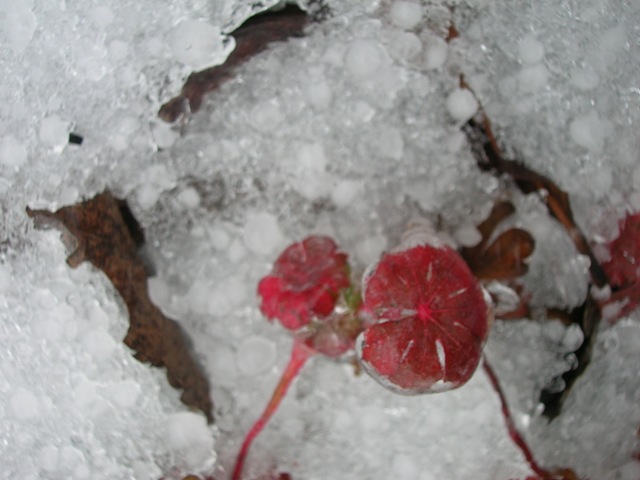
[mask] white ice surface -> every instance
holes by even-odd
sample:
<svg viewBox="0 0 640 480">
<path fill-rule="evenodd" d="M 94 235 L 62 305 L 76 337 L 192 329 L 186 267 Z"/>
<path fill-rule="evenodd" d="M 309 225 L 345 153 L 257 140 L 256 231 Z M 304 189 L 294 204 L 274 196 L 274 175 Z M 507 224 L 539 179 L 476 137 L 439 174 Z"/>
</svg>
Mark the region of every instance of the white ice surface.
<svg viewBox="0 0 640 480">
<path fill-rule="evenodd" d="M 168 127 L 156 118 L 158 106 L 179 92 L 193 65 L 221 62 L 232 43 L 222 44 L 222 36 L 250 14 L 274 2 L 227 0 L 179 2 L 0 0 L 1 84 L 0 147 L 0 479 L 159 479 L 174 469 L 206 469 L 215 461 L 217 480 L 224 480 L 246 430 L 264 407 L 289 355 L 290 336 L 258 314 L 255 286 L 287 243 L 313 232 L 333 235 L 360 272 L 383 250 L 395 246 L 408 220 L 418 215 L 429 217 L 462 242 L 473 243 L 474 227 L 506 188 L 505 183 L 478 171 L 458 126 L 464 117 L 446 103 L 463 73 L 489 114 L 497 134 L 527 164 L 556 180 L 570 194 L 577 222 L 589 237 L 609 237 L 626 210 L 640 208 L 639 159 L 640 77 L 637 4 L 612 0 L 587 0 L 560 5 L 556 0 L 473 0 L 448 2 L 328 1 L 334 16 L 310 28 L 306 37 L 275 46 L 238 70 L 237 79 L 223 86 L 188 123 Z M 256 477 L 275 465 L 298 480 L 427 479 L 523 480 L 531 471 L 506 432 L 496 396 L 482 370 L 459 390 L 434 396 L 402 397 L 388 392 L 367 376 L 355 376 L 351 366 L 318 358 L 309 364 L 248 457 L 247 478 Z M 630 454 L 638 451 L 640 332 L 638 313 L 600 332 L 591 366 L 569 396 L 564 414 L 549 425 L 538 413 L 538 393 L 548 380 L 570 367 L 569 350 L 580 342 L 579 334 L 558 324 L 526 321 L 495 322 L 487 349 L 518 421 L 539 460 L 548 466 L 570 466 L 589 479 L 637 479 L 639 467 Z M 35 231 L 24 207 L 56 209 L 107 189 L 128 200 L 145 233 L 158 279 L 149 281 L 153 299 L 187 331 L 210 381 L 218 421 L 212 428 L 181 404 L 161 371 L 137 362 L 121 341 L 128 329 L 125 307 L 105 277 L 87 264 L 70 270 L 58 232 Z M 586 295 L 585 263 L 536 198 L 510 194 L 522 213 L 517 223 L 533 232 L 538 245 L 525 283 L 536 306 L 575 306 Z M 461 36 L 448 43 L 443 41 L 452 18 Z M 84 137 L 81 147 L 64 141 L 70 131 Z"/>
</svg>

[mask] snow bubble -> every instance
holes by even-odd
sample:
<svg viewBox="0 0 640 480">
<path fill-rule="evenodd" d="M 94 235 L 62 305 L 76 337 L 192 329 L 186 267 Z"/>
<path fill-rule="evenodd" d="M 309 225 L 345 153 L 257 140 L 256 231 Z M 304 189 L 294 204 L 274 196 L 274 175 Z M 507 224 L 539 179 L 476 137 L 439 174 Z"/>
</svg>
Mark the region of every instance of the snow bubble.
<svg viewBox="0 0 640 480">
<path fill-rule="evenodd" d="M 404 141 L 401 133 L 399 129 L 391 125 L 382 125 L 377 130 L 372 140 L 372 145 L 377 153 L 383 157 L 397 160 L 401 159 L 404 151 Z"/>
<path fill-rule="evenodd" d="M 251 116 L 250 121 L 254 128 L 259 131 L 265 133 L 274 132 L 285 119 L 284 114 L 283 114 L 277 101 L 264 101 L 254 106 L 250 114 Z"/>
<path fill-rule="evenodd" d="M 60 456 L 58 448 L 52 445 L 48 445 L 41 449 L 38 457 L 39 463 L 40 468 L 46 471 L 53 472 L 57 470 L 59 466 L 59 458 Z"/>
<path fill-rule="evenodd" d="M 24 164 L 27 160 L 27 151 L 23 144 L 14 137 L 9 135 L 0 140 L 0 164 L 10 167 L 18 168 Z"/>
<path fill-rule="evenodd" d="M 453 119 L 460 123 L 464 123 L 473 117 L 477 111 L 479 106 L 475 96 L 467 89 L 456 89 L 447 97 L 446 104 L 446 108 Z"/>
<path fill-rule="evenodd" d="M 30 391 L 23 388 L 18 388 L 11 397 L 9 403 L 12 412 L 16 418 L 23 420 L 32 418 L 38 416 L 39 412 L 39 403 L 37 397 Z"/>
<path fill-rule="evenodd" d="M 392 459 L 392 468 L 394 473 L 401 479 L 413 479 L 417 478 L 419 470 L 413 457 L 407 454 L 403 453 L 396 453 Z"/>
<path fill-rule="evenodd" d="M 129 55 L 129 47 L 127 43 L 121 40 L 115 40 L 109 43 L 108 50 L 110 58 L 114 61 L 118 61 L 123 60 Z"/>
<path fill-rule="evenodd" d="M 390 18 L 393 23 L 400 28 L 407 30 L 410 30 L 416 27 L 422 20 L 423 12 L 420 4 L 407 1 L 396 1 L 392 6 L 390 12 Z"/>
<path fill-rule="evenodd" d="M 191 187 L 187 187 L 180 191 L 177 196 L 177 200 L 185 207 L 189 209 L 197 208 L 200 204 L 200 196 L 198 192 L 195 188 Z"/>
<path fill-rule="evenodd" d="M 200 470 L 215 461 L 214 441 L 212 433 L 207 426 L 205 417 L 203 415 L 190 412 L 180 412 L 169 416 L 167 426 L 167 441 L 176 458 L 177 467 L 186 470 Z"/>
<path fill-rule="evenodd" d="M 273 253 L 281 246 L 285 239 L 275 216 L 266 212 L 255 212 L 247 215 L 247 219 L 245 224 L 243 237 L 246 247 L 254 253 L 262 255 L 268 255 Z"/>
<path fill-rule="evenodd" d="M 170 124 L 163 122 L 153 122 L 150 127 L 152 135 L 157 147 L 160 149 L 166 149 L 172 146 L 179 137 L 179 133 L 174 130 Z"/>
<path fill-rule="evenodd" d="M 8 40 L 8 44 L 16 55 L 23 52 L 29 44 L 37 26 L 37 18 L 31 10 L 33 6 L 30 2 L 11 2 L 7 1 L 2 4 L 3 14 L 0 18 L 0 31 L 4 40 Z"/>
<path fill-rule="evenodd" d="M 383 58 L 381 48 L 376 42 L 369 40 L 354 40 L 351 44 L 346 52 L 345 59 L 346 68 L 351 75 L 357 79 L 361 79 L 372 76 L 377 73 L 382 63 Z"/>
<path fill-rule="evenodd" d="M 141 393 L 141 386 L 136 382 L 132 380 L 124 380 L 111 385 L 111 395 L 113 400 L 119 407 L 126 408 L 134 407 Z"/>
<path fill-rule="evenodd" d="M 428 70 L 434 70 L 442 68 L 446 61 L 448 56 L 448 43 L 443 39 L 436 36 L 429 36 L 425 42 L 424 66 Z"/>
<path fill-rule="evenodd" d="M 116 343 L 112 336 L 104 329 L 97 329 L 89 332 L 83 337 L 83 344 L 86 350 L 97 359 L 100 360 L 107 358 L 116 348 Z"/>
<path fill-rule="evenodd" d="M 158 200 L 163 191 L 171 189 L 175 187 L 176 181 L 175 173 L 171 171 L 164 165 L 153 165 L 145 170 L 140 177 L 145 183 L 140 186 L 136 193 L 136 197 L 139 204 L 145 210 L 154 206 Z"/>
<path fill-rule="evenodd" d="M 311 144 L 306 144 L 301 147 L 298 152 L 298 165 L 305 171 L 320 172 L 325 170 L 328 162 L 324 149 L 320 143 L 313 143 Z"/>
<path fill-rule="evenodd" d="M 176 59 L 186 65 L 196 70 L 203 69 L 217 62 L 222 52 L 222 39 L 221 32 L 211 24 L 205 22 L 194 20 L 184 20 L 176 26 L 170 40 L 171 44 L 171 49 Z"/>
<path fill-rule="evenodd" d="M 106 5 L 102 5 L 93 8 L 89 11 L 88 15 L 92 22 L 95 23 L 98 28 L 104 29 L 112 23 L 115 17 L 112 10 Z"/>
<path fill-rule="evenodd" d="M 381 234 L 376 234 L 367 237 L 361 242 L 359 242 L 356 248 L 356 257 L 363 265 L 370 265 L 377 261 L 387 246 L 387 238 Z"/>
<path fill-rule="evenodd" d="M 8 291 L 12 283 L 12 277 L 9 265 L 0 264 L 0 292 L 4 292 Z"/>
<path fill-rule="evenodd" d="M 464 247 L 472 247 L 478 244 L 482 240 L 482 235 L 474 225 L 468 224 L 470 225 L 463 225 L 456 230 L 453 234 L 453 236 L 457 244 Z"/>
<path fill-rule="evenodd" d="M 584 334 L 580 326 L 576 324 L 572 324 L 566 328 L 562 340 L 562 345 L 566 352 L 573 352 L 577 350 L 582 344 L 584 339 Z"/>
<path fill-rule="evenodd" d="M 599 153 L 604 147 L 605 141 L 609 135 L 613 133 L 612 128 L 608 121 L 601 119 L 597 113 L 592 111 L 587 114 L 578 117 L 573 120 L 570 125 L 570 135 L 573 141 L 580 146 L 594 153 Z"/>
<path fill-rule="evenodd" d="M 331 104 L 332 98 L 332 92 L 328 83 L 324 79 L 321 79 L 307 83 L 303 87 L 303 92 L 308 102 L 314 107 L 320 110 L 326 109 Z"/>
<path fill-rule="evenodd" d="M 542 63 L 523 67 L 517 75 L 517 83 L 521 92 L 528 93 L 532 93 L 538 91 L 546 86 L 548 82 L 549 73 L 546 67 Z"/>
<path fill-rule="evenodd" d="M 600 80 L 598 75 L 591 67 L 587 67 L 577 69 L 572 73 L 571 78 L 571 84 L 581 91 L 588 91 L 593 89 L 597 87 Z"/>
<path fill-rule="evenodd" d="M 208 364 L 209 370 L 213 379 L 212 383 L 224 385 L 234 385 L 237 380 L 237 361 L 236 356 L 232 348 L 228 346 L 222 341 L 217 341 L 215 349 L 212 350 Z"/>
<path fill-rule="evenodd" d="M 229 234 L 226 229 L 221 226 L 213 226 L 209 231 L 209 238 L 212 245 L 216 250 L 226 250 L 229 246 L 231 242 L 231 238 Z"/>
<path fill-rule="evenodd" d="M 108 51 L 104 46 L 98 43 L 94 43 L 87 40 L 81 40 L 72 47 L 76 70 L 80 77 L 90 81 L 96 82 L 102 79 L 110 69 L 107 60 Z"/>
<path fill-rule="evenodd" d="M 243 341 L 240 345 L 237 354 L 237 364 L 240 371 L 246 375 L 251 376 L 258 375 L 267 371 L 274 365 L 276 358 L 276 347 L 273 341 L 257 336 L 253 336 Z"/>
<path fill-rule="evenodd" d="M 65 121 L 57 115 L 52 115 L 43 119 L 40 125 L 39 133 L 39 137 L 42 143 L 46 146 L 52 148 L 59 154 L 67 143 L 68 143 L 70 126 L 69 122 Z"/>
<path fill-rule="evenodd" d="M 518 52 L 520 60 L 525 64 L 532 65 L 539 63 L 544 57 L 544 46 L 533 36 L 530 35 L 523 38 L 518 45 Z"/>
<path fill-rule="evenodd" d="M 333 188 L 331 192 L 331 201 L 338 207 L 343 208 L 348 206 L 359 196 L 363 189 L 363 185 L 361 181 L 349 180 L 340 180 Z"/>
<path fill-rule="evenodd" d="M 247 295 L 247 289 L 245 283 L 238 278 L 231 278 L 224 283 L 216 287 L 212 292 L 210 289 L 207 298 L 207 313 L 219 315 L 225 315 L 230 313 L 245 302 Z"/>
</svg>

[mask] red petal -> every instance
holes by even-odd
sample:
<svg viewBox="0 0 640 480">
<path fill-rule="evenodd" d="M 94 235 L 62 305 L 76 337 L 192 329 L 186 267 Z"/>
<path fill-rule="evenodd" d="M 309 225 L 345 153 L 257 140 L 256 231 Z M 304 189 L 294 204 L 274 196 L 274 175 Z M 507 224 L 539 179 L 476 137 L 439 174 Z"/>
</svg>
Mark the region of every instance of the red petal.
<svg viewBox="0 0 640 480">
<path fill-rule="evenodd" d="M 365 368 L 380 382 L 404 393 L 420 393 L 457 388 L 469 379 L 477 367 L 488 331 L 490 317 L 483 293 L 476 280 L 460 256 L 447 246 L 438 248 L 422 245 L 402 252 L 385 255 L 367 281 L 364 296 L 364 307 L 378 322 L 365 330 L 360 343 L 359 352 Z"/>
</svg>

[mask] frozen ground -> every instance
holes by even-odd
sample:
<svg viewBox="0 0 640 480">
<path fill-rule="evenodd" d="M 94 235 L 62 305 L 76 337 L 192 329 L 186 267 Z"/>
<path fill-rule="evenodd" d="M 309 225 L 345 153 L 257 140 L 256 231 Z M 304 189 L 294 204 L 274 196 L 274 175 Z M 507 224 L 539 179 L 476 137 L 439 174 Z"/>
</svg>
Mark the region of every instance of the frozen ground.
<svg viewBox="0 0 640 480">
<path fill-rule="evenodd" d="M 2 75 L 0 128 L 0 478 L 122 478 L 156 479 L 173 468 L 201 471 L 229 469 L 243 435 L 264 406 L 289 354 L 290 336 L 264 320 L 256 309 L 255 286 L 286 243 L 318 232 L 332 235 L 361 269 L 398 240 L 406 221 L 418 213 L 437 220 L 461 243 L 474 238 L 473 227 L 501 194 L 510 196 L 522 212 L 519 222 L 539 240 L 526 283 L 537 305 L 577 306 L 585 296 L 585 263 L 537 201 L 504 189 L 506 184 L 478 171 L 458 126 L 473 113 L 474 102 L 455 89 L 463 72 L 488 112 L 501 139 L 532 167 L 550 176 L 571 194 L 577 222 L 592 240 L 611 239 L 624 212 L 640 210 L 640 30 L 640 5 L 637 0 L 526 1 L 488 0 L 413 3 L 398 1 L 329 2 L 334 16 L 308 29 L 308 36 L 275 46 L 240 69 L 235 80 L 223 86 L 188 123 L 169 127 L 155 118 L 160 105 L 178 92 L 188 72 L 222 60 L 226 46 L 220 33 L 238 25 L 257 3 L 227 0 L 180 2 L 68 2 L 0 0 L 0 30 Z M 462 389 L 434 396 L 402 397 L 387 392 L 366 376 L 355 377 L 352 367 L 318 358 L 309 365 L 250 454 L 247 479 L 277 465 L 298 480 L 431 479 L 505 480 L 526 477 L 530 469 L 507 435 L 496 396 L 482 370 Z M 563 354 L 575 346 L 576 336 L 556 322 L 496 322 L 487 349 L 522 428 L 543 465 L 569 466 L 589 479 L 640 480 L 637 431 L 640 421 L 640 316 L 636 313 L 601 331 L 590 368 L 569 397 L 563 415 L 549 425 L 538 413 L 538 392 L 552 376 L 568 368 Z M 124 308 L 106 278 L 87 264 L 70 271 L 58 232 L 34 231 L 24 207 L 56 209 L 107 189 L 126 199 L 148 234 L 148 253 L 158 273 L 148 284 L 153 298 L 170 317 L 181 320 L 210 379 L 218 422 L 207 428 L 203 417 L 187 413 L 161 371 L 137 363 L 120 340 L 128 328 Z M 447 45 L 442 39 L 453 18 L 461 36 Z M 85 138 L 81 146 L 67 143 L 70 131 Z"/>
</svg>

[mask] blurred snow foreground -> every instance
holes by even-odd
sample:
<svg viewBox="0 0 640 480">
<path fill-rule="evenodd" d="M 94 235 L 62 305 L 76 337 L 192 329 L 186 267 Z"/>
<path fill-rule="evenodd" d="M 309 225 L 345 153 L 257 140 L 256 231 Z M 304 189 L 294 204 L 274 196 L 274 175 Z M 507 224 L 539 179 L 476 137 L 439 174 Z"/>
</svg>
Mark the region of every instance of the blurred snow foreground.
<svg viewBox="0 0 640 480">
<path fill-rule="evenodd" d="M 123 478 L 156 479 L 175 469 L 224 475 L 248 426 L 261 410 L 286 362 L 291 339 L 260 316 L 254 287 L 284 246 L 311 233 L 330 235 L 364 267 L 397 242 L 406 222 L 418 213 L 433 218 L 462 245 L 477 242 L 476 226 L 500 195 L 509 196 L 521 212 L 518 221 L 536 237 L 536 250 L 524 281 L 535 307 L 573 307 L 585 300 L 587 263 L 534 197 L 519 194 L 491 175 L 480 173 L 459 128 L 477 109 L 476 99 L 456 87 L 463 73 L 491 118 L 500 137 L 531 167 L 553 178 L 571 197 L 577 222 L 596 246 L 616 237 L 619 218 L 640 208 L 640 48 L 638 3 L 603 0 L 573 2 L 509 0 L 387 1 L 327 2 L 329 16 L 308 28 L 306 36 L 275 45 L 246 64 L 187 121 L 171 126 L 156 119 L 159 106 L 177 93 L 191 71 L 222 62 L 234 45 L 225 35 L 250 15 L 276 3 L 223 0 L 182 2 L 62 2 L 1 0 L 0 9 L 1 66 L 0 157 L 0 451 L 1 479 Z M 516 479 L 530 474 L 526 461 L 508 437 L 495 392 L 481 370 L 463 388 L 439 395 L 404 397 L 390 393 L 365 376 L 354 376 L 351 366 L 319 359 L 309 366 L 251 452 L 247 479 L 276 467 L 299 479 Z M 542 465 L 570 466 L 587 479 L 640 479 L 637 430 L 640 423 L 640 315 L 637 311 L 613 325 L 602 325 L 589 368 L 573 389 L 561 416 L 549 424 L 539 413 L 538 394 L 548 381 L 569 368 L 581 333 L 552 320 L 496 322 L 486 348 L 521 428 Z M 147 235 L 147 256 L 157 271 L 148 286 L 153 300 L 186 330 L 211 383 L 217 422 L 208 427 L 203 416 L 186 411 L 160 370 L 138 363 L 121 342 L 127 328 L 126 312 L 108 280 L 87 264 L 70 270 L 58 232 L 34 231 L 24 207 L 57 209 L 107 189 L 127 200 Z M 452 21 L 461 35 L 444 42 Z"/>
</svg>

